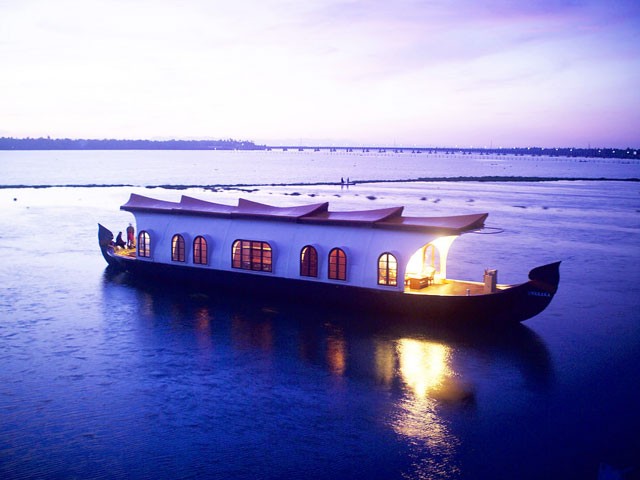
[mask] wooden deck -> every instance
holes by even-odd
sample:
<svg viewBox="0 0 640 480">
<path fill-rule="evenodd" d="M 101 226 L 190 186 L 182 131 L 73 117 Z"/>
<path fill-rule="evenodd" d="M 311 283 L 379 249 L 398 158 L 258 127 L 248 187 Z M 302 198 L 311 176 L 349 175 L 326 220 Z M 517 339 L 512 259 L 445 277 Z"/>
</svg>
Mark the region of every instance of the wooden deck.
<svg viewBox="0 0 640 480">
<path fill-rule="evenodd" d="M 444 283 L 432 284 L 421 289 L 412 289 L 407 286 L 404 293 L 423 295 L 462 296 L 467 295 L 467 289 L 469 295 L 477 295 L 484 294 L 484 283 L 478 282 L 451 280 L 445 280 Z M 508 285 L 498 285 L 497 290 L 508 288 Z"/>
<path fill-rule="evenodd" d="M 134 248 L 118 248 L 114 249 L 115 254 L 121 256 L 135 258 L 136 256 L 136 249 Z"/>
</svg>

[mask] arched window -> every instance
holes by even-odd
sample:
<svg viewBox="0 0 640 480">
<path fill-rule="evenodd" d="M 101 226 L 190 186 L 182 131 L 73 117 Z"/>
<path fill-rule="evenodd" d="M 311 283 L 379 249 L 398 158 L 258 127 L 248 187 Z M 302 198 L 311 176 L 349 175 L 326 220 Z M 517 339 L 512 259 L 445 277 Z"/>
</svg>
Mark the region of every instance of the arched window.
<svg viewBox="0 0 640 480">
<path fill-rule="evenodd" d="M 185 261 L 185 241 L 182 235 L 177 234 L 172 237 L 171 250 L 171 255 L 172 261 L 183 262 Z"/>
<path fill-rule="evenodd" d="M 346 254 L 341 248 L 335 248 L 330 251 L 329 256 L 329 261 L 328 278 L 336 280 L 346 280 Z"/>
<path fill-rule="evenodd" d="M 300 275 L 310 277 L 318 277 L 318 260 L 317 253 L 316 249 L 312 246 L 309 245 L 302 248 L 300 256 Z"/>
<path fill-rule="evenodd" d="M 272 272 L 272 250 L 270 245 L 266 242 L 247 240 L 237 240 L 233 243 L 232 250 L 232 267 L 241 269 L 257 271 Z"/>
<path fill-rule="evenodd" d="M 208 263 L 207 248 L 207 242 L 205 238 L 201 236 L 197 236 L 194 240 L 193 245 L 193 260 L 194 264 L 206 265 Z"/>
<path fill-rule="evenodd" d="M 138 237 L 138 248 L 137 253 L 139 257 L 150 257 L 150 235 L 145 231 L 140 231 Z"/>
<path fill-rule="evenodd" d="M 397 259 L 390 253 L 383 253 L 378 260 L 378 284 L 380 285 L 397 286 Z"/>
</svg>

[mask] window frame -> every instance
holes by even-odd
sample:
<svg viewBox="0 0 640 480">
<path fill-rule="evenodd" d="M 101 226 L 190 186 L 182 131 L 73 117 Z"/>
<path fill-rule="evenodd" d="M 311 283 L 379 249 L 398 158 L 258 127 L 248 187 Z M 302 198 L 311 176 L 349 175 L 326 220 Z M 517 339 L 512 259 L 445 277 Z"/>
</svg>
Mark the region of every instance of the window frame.
<svg viewBox="0 0 640 480">
<path fill-rule="evenodd" d="M 142 230 L 138 233 L 137 256 L 141 258 L 151 258 L 151 237 L 148 231 Z"/>
<path fill-rule="evenodd" d="M 398 285 L 398 262 L 396 256 L 389 252 L 383 252 L 378 258 L 377 268 L 378 274 L 377 273 L 378 285 L 388 286 L 392 286 L 394 287 Z M 395 268 L 390 267 L 391 259 L 395 264 Z"/>
<path fill-rule="evenodd" d="M 328 279 L 332 280 L 347 281 L 347 256 L 345 251 L 338 247 L 334 247 L 329 253 L 328 257 L 329 261 L 328 270 Z"/>
<path fill-rule="evenodd" d="M 313 278 L 317 278 L 319 273 L 318 253 L 316 248 L 311 245 L 305 245 L 300 251 L 300 276 Z"/>
<path fill-rule="evenodd" d="M 193 243 L 193 263 L 197 265 L 208 265 L 208 243 L 205 237 L 201 235 L 199 235 L 194 238 Z"/>
<path fill-rule="evenodd" d="M 231 264 L 232 268 L 260 272 L 273 273 L 273 249 L 268 242 L 256 240 L 237 239 L 232 243 L 231 260 Z"/>
<path fill-rule="evenodd" d="M 184 236 L 180 234 L 173 234 L 171 242 L 171 260 L 174 262 L 180 262 L 184 263 L 186 260 L 186 246 Z"/>
</svg>

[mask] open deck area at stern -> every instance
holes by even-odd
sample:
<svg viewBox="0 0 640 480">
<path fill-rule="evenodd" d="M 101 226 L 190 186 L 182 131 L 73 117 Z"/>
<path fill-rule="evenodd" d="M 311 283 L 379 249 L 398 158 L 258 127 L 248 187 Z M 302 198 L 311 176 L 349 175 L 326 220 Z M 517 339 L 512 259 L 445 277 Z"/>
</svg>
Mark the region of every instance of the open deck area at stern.
<svg viewBox="0 0 640 480">
<path fill-rule="evenodd" d="M 442 283 L 435 283 L 420 289 L 413 289 L 406 285 L 404 292 L 409 294 L 426 295 L 457 296 L 463 296 L 467 295 L 467 289 L 469 295 L 478 295 L 485 294 L 484 283 L 479 282 L 452 280 L 446 280 Z M 508 285 L 497 285 L 497 291 L 499 291 L 509 287 Z"/>
</svg>

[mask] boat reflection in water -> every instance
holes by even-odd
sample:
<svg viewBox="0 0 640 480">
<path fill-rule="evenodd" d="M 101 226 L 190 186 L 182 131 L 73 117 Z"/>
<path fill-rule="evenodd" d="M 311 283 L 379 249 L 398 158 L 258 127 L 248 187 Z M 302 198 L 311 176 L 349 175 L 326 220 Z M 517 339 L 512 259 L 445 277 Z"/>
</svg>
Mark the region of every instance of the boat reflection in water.
<svg viewBox="0 0 640 480">
<path fill-rule="evenodd" d="M 188 368 L 196 369 L 183 383 L 191 388 L 198 384 L 204 391 L 197 394 L 220 410 L 229 397 L 234 398 L 233 417 L 223 422 L 242 422 L 239 428 L 243 432 L 257 429 L 261 436 L 278 436 L 283 424 L 300 444 L 315 438 L 316 446 L 336 444 L 335 448 L 353 448 L 355 457 L 375 454 L 376 434 L 395 438 L 394 448 L 403 453 L 401 469 L 407 478 L 455 478 L 459 476 L 462 439 L 469 435 L 459 417 L 475 416 L 480 405 L 476 389 L 489 387 L 513 389 L 535 390 L 547 388 L 552 378 L 552 368 L 547 349 L 534 332 L 522 325 L 496 331 L 439 331 L 413 325 L 396 324 L 386 319 L 333 315 L 288 306 L 256 304 L 184 292 L 166 291 L 133 284 L 127 274 L 105 275 L 104 292 L 105 304 L 116 310 L 126 303 L 136 319 L 130 327 L 139 331 L 143 340 L 155 343 L 135 347 L 160 352 L 150 357 L 156 361 L 169 350 L 179 376 L 189 376 Z M 321 456 L 329 453 L 320 449 L 303 460 L 322 464 Z M 253 421 L 252 428 L 243 424 L 245 416 Z M 187 421 L 196 423 L 203 420 L 198 417 Z M 219 412 L 207 413 L 215 420 Z"/>
</svg>

